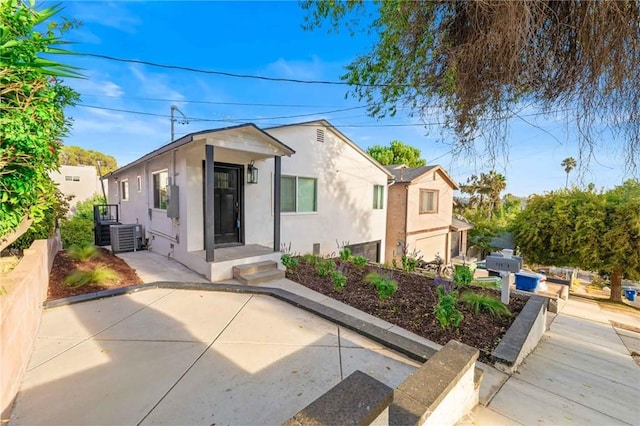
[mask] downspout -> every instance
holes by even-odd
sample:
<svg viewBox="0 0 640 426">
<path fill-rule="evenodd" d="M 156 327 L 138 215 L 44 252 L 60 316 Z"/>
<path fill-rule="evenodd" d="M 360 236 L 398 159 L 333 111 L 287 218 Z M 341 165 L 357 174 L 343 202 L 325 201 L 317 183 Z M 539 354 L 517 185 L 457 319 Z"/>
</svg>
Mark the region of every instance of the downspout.
<svg viewBox="0 0 640 426">
<path fill-rule="evenodd" d="M 410 184 L 406 184 L 405 187 L 406 191 L 405 208 L 405 218 L 404 235 L 403 240 L 404 238 L 404 243 L 405 251 L 408 247 L 408 241 L 407 243 L 408 236 L 409 214 L 409 194 Z"/>
</svg>

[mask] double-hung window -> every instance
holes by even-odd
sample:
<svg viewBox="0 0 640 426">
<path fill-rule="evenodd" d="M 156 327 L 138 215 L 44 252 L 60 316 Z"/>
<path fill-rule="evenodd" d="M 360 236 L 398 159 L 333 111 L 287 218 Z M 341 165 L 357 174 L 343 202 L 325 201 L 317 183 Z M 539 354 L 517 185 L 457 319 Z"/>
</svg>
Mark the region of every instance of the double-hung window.
<svg viewBox="0 0 640 426">
<path fill-rule="evenodd" d="M 373 209 L 383 209 L 384 195 L 384 186 L 380 185 L 374 185 L 373 190 L 374 188 L 373 195 Z"/>
<path fill-rule="evenodd" d="M 419 213 L 437 213 L 438 209 L 438 191 L 421 189 L 420 192 L 419 209 Z"/>
<path fill-rule="evenodd" d="M 165 169 L 164 171 L 155 172 L 152 174 L 153 178 L 153 204 L 154 208 L 159 209 L 166 210 L 168 201 L 167 190 L 168 173 Z"/>
<path fill-rule="evenodd" d="M 281 212 L 317 212 L 317 179 L 304 177 L 290 176 L 281 176 Z"/>
</svg>

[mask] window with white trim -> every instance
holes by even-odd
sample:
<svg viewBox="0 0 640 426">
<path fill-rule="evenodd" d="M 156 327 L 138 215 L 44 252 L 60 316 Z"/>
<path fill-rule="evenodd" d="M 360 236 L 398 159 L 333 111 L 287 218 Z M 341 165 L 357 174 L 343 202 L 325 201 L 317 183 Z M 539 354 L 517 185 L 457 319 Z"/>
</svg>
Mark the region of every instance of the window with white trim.
<svg viewBox="0 0 640 426">
<path fill-rule="evenodd" d="M 383 209 L 384 195 L 384 186 L 380 185 L 374 185 L 373 190 L 373 209 Z"/>
<path fill-rule="evenodd" d="M 437 213 L 438 209 L 438 191 L 421 189 L 420 192 L 419 209 L 419 213 Z"/>
<path fill-rule="evenodd" d="M 121 184 L 121 200 L 125 201 L 129 200 L 129 183 L 127 179 L 121 181 L 120 186 Z"/>
<path fill-rule="evenodd" d="M 141 176 L 137 176 L 136 181 L 137 191 L 138 193 L 142 192 L 142 180 Z"/>
<path fill-rule="evenodd" d="M 281 176 L 281 212 L 317 212 L 317 179 L 304 177 L 290 176 Z"/>
<path fill-rule="evenodd" d="M 167 190 L 168 178 L 168 170 L 164 170 L 152 173 L 153 181 L 153 204 L 154 208 L 159 209 L 166 210 L 168 202 Z"/>
</svg>

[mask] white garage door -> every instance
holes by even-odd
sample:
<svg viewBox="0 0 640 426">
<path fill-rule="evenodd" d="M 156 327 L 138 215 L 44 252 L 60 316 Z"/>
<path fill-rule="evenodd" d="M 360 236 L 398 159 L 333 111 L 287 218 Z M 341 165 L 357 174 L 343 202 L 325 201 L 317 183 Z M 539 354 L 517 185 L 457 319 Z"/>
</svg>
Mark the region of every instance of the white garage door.
<svg viewBox="0 0 640 426">
<path fill-rule="evenodd" d="M 439 254 L 445 260 L 447 256 L 446 249 L 446 242 L 447 234 L 443 234 L 435 236 L 416 240 L 416 249 L 419 250 L 420 254 L 425 261 L 430 261 L 434 260 L 436 254 Z"/>
</svg>

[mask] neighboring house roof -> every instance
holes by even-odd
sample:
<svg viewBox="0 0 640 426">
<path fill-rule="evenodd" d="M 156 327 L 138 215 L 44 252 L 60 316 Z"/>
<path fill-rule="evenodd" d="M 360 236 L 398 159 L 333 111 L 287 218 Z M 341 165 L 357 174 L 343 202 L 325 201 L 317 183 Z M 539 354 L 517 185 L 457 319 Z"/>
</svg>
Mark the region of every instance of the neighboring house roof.
<svg viewBox="0 0 640 426">
<path fill-rule="evenodd" d="M 460 231 L 472 229 L 474 226 L 470 223 L 464 220 L 458 218 L 454 216 L 453 218 L 452 216 L 452 222 L 450 227 L 452 231 Z"/>
<path fill-rule="evenodd" d="M 459 189 L 458 185 L 455 182 L 440 165 L 425 166 L 414 168 L 410 168 L 402 164 L 386 165 L 387 170 L 392 173 L 395 179 L 395 183 L 413 183 L 419 180 L 428 173 L 438 172 L 449 185 L 454 189 Z"/>
<path fill-rule="evenodd" d="M 329 129 L 347 144 L 362 155 L 375 166 L 382 171 L 389 177 L 393 177 L 393 174 L 389 172 L 386 167 L 382 165 L 356 144 L 329 122 L 323 118 L 319 120 L 315 120 L 303 122 L 265 128 L 265 130 L 269 130 L 297 126 L 302 126 L 323 125 Z"/>
<path fill-rule="evenodd" d="M 194 137 L 197 136 L 212 133 L 217 133 L 226 131 L 230 131 L 238 129 L 248 129 L 257 132 L 268 139 L 275 145 L 279 146 L 288 156 L 294 154 L 294 150 L 274 137 L 252 123 L 248 123 L 221 128 L 204 130 L 188 134 L 153 151 L 130 163 L 102 177 L 107 178 L 112 175 L 116 174 L 166 152 L 170 151 L 194 141 Z"/>
</svg>

